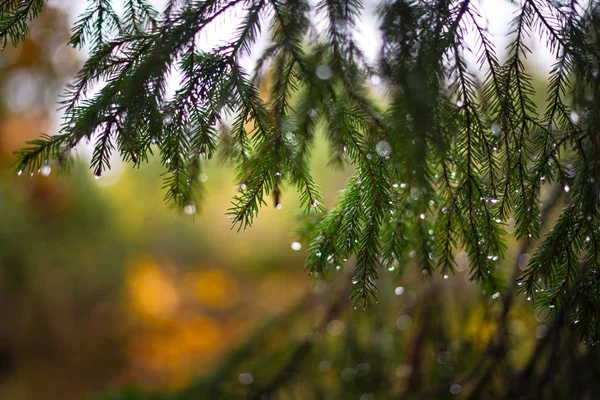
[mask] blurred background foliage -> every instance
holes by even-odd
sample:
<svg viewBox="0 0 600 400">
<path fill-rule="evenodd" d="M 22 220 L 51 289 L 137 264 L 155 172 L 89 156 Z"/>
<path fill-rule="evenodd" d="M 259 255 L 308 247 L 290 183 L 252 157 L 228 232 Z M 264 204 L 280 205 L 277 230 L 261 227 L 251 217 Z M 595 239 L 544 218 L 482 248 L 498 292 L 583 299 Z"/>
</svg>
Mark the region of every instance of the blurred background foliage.
<svg viewBox="0 0 600 400">
<path fill-rule="evenodd" d="M 560 398 L 584 398 L 598 393 L 598 387 L 577 384 L 573 369 L 562 374 L 566 384 L 544 369 L 553 361 L 574 359 L 586 369 L 577 373 L 582 380 L 599 372 L 599 353 L 582 347 L 574 334 L 552 315 L 538 315 L 526 298 L 517 297 L 504 322 L 507 334 L 500 347 L 493 345 L 506 301 L 468 281 L 466 257 L 459 257 L 458 274 L 450 277 L 425 277 L 410 265 L 381 274 L 379 303 L 366 311 L 352 309 L 346 299 L 350 277 L 316 281 L 303 272 L 304 248 L 295 245 L 298 207 L 293 188 L 283 197 L 283 209 L 263 208 L 253 228 L 243 233 L 232 230 L 225 214 L 236 188 L 232 168 L 213 162 L 202 177 L 207 187 L 201 215 L 193 219 L 163 205 L 159 163 L 153 161 L 139 170 L 129 170 L 115 162 L 113 172 L 95 181 L 86 164 L 88 149 L 80 149 L 82 157 L 68 177 L 47 169 L 33 176 L 12 176 L 13 151 L 43 132 L 51 132 L 56 123 L 54 111 L 60 90 L 81 64 L 75 51 L 65 46 L 69 36 L 69 22 L 63 13 L 49 8 L 34 22 L 30 37 L 16 48 L 6 48 L 0 55 L 0 282 L 0 398 L 13 400 L 102 398 L 107 399 L 146 399 L 281 398 L 384 399 L 417 393 L 433 398 L 465 397 L 490 399 L 495 386 L 504 387 L 517 370 L 521 379 L 536 381 L 531 399 L 550 391 Z M 330 207 L 351 171 L 329 168 L 325 144 L 316 147 L 312 169 Z M 528 248 L 511 242 L 505 263 L 507 276 L 516 265 L 526 266 Z M 477 387 L 483 373 L 494 374 L 485 388 Z M 561 390 L 574 395 L 581 397 L 561 397 Z"/>
</svg>

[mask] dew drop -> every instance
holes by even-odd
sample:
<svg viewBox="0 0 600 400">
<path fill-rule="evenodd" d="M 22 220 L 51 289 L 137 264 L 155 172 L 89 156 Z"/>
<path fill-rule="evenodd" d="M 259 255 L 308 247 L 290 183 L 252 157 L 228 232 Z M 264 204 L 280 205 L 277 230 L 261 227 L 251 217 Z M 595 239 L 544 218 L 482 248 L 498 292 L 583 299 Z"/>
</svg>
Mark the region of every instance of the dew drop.
<svg viewBox="0 0 600 400">
<path fill-rule="evenodd" d="M 191 215 L 195 213 L 196 211 L 196 207 L 194 203 L 188 203 L 184 208 L 184 213 L 188 215 Z"/>
<path fill-rule="evenodd" d="M 351 368 L 345 368 L 341 373 L 341 378 L 345 381 L 350 381 L 354 379 L 355 375 L 355 370 Z"/>
<path fill-rule="evenodd" d="M 307 111 L 307 115 L 312 118 L 318 117 L 317 116 L 318 114 L 316 109 L 312 108 Z"/>
<path fill-rule="evenodd" d="M 448 279 L 448 275 L 446 273 L 444 276 L 443 274 L 443 279 L 447 280 Z"/>
<path fill-rule="evenodd" d="M 497 299 L 501 296 L 500 292 L 497 292 L 492 295 L 492 299 Z"/>
<path fill-rule="evenodd" d="M 319 370 L 323 372 L 329 371 L 331 368 L 331 362 L 327 361 L 322 361 L 319 365 Z"/>
<path fill-rule="evenodd" d="M 241 373 L 238 377 L 239 382 L 244 385 L 248 385 L 252 383 L 253 381 L 253 376 L 249 373 Z"/>
<path fill-rule="evenodd" d="M 379 156 L 383 158 L 385 158 L 389 157 L 392 151 L 392 149 L 391 144 L 384 140 L 381 141 L 379 141 L 376 145 L 376 151 Z"/>
<path fill-rule="evenodd" d="M 245 190 L 247 189 L 247 185 L 246 183 L 242 183 L 240 186 L 240 190 L 244 191 Z"/>
<path fill-rule="evenodd" d="M 460 100 L 460 99 L 456 101 L 456 106 L 459 108 L 461 108 L 463 105 L 464 104 L 462 100 Z"/>
<path fill-rule="evenodd" d="M 501 132 L 499 124 L 496 122 L 494 122 L 491 126 L 491 131 L 494 136 L 499 136 Z"/>
<path fill-rule="evenodd" d="M 399 296 L 400 294 L 401 296 L 404 292 L 404 288 L 401 286 L 395 288 L 394 293 Z"/>
<path fill-rule="evenodd" d="M 379 86 L 381 83 L 381 77 L 375 74 L 373 75 L 371 75 L 370 79 L 371 83 L 375 86 Z"/>
<path fill-rule="evenodd" d="M 17 176 L 21 176 L 23 172 L 23 170 L 19 170 L 17 173 Z"/>
<path fill-rule="evenodd" d="M 51 173 L 51 168 L 50 166 L 46 164 L 47 165 L 43 165 L 40 170 L 41 175 L 46 177 L 50 175 Z"/>
<path fill-rule="evenodd" d="M 453 384 L 450 388 L 450 393 L 453 394 L 458 394 L 461 390 L 461 385 L 457 384 Z"/>
<path fill-rule="evenodd" d="M 280 203 L 276 205 L 276 209 L 279 210 L 281 210 L 283 207 L 281 203 Z"/>
<path fill-rule="evenodd" d="M 316 68 L 315 72 L 318 78 L 322 80 L 328 80 L 333 76 L 333 72 L 331 68 L 327 65 L 323 64 L 321 65 L 320 65 Z"/>
<path fill-rule="evenodd" d="M 544 324 L 540 324 L 536 329 L 536 336 L 538 339 L 542 339 L 543 338 L 547 335 L 548 329 L 548 327 Z"/>
<path fill-rule="evenodd" d="M 569 193 L 570 189 L 569 185 L 566 184 L 564 187 L 564 191 L 567 193 Z"/>
<path fill-rule="evenodd" d="M 570 114 L 570 118 L 573 123 L 573 124 L 577 124 L 579 121 L 579 117 L 578 113 L 574 110 L 571 110 Z"/>
<path fill-rule="evenodd" d="M 101 177 L 101 173 L 99 172 L 95 174 L 94 177 L 95 180 L 99 180 Z"/>
<path fill-rule="evenodd" d="M 491 198 L 490 201 L 492 204 L 496 204 L 498 203 L 498 199 L 496 198 Z"/>
<path fill-rule="evenodd" d="M 424 213 L 421 213 L 419 217 L 420 217 L 421 220 L 424 220 L 426 217 Z"/>
<path fill-rule="evenodd" d="M 332 320 L 328 323 L 326 328 L 328 333 L 335 336 L 339 335 L 344 331 L 345 327 L 345 325 L 343 321 L 337 320 L 333 319 L 335 320 Z"/>
<path fill-rule="evenodd" d="M 297 242 L 292 242 L 291 245 L 292 250 L 297 251 L 299 251 L 302 247 L 301 243 Z"/>
<path fill-rule="evenodd" d="M 412 324 L 412 318 L 408 315 L 402 315 L 397 319 L 396 323 L 396 327 L 401 330 L 404 331 L 408 329 L 409 329 Z"/>
</svg>

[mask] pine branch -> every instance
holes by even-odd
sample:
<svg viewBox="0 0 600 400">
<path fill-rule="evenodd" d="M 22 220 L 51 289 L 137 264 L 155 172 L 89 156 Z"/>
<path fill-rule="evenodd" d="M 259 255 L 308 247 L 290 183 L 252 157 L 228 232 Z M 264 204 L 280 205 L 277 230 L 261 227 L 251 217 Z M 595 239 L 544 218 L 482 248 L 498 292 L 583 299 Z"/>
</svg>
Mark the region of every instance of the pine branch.
<svg viewBox="0 0 600 400">
<path fill-rule="evenodd" d="M 66 114 L 59 134 L 34 141 L 17 153 L 16 173 L 34 172 L 47 163 L 68 161 L 73 148 L 83 140 L 95 141 L 91 167 L 98 177 L 109 167 L 112 153 L 136 167 L 156 152 L 166 170 L 163 183 L 166 199 L 185 211 L 200 209 L 202 167 L 218 154 L 233 164 L 240 189 L 229 212 L 234 227 L 244 230 L 253 223 L 261 206 L 270 202 L 280 208 L 284 185 L 295 185 L 303 212 L 316 210 L 306 268 L 312 275 L 330 275 L 351 259 L 354 267 L 351 299 L 365 307 L 375 299 L 381 264 L 392 272 L 411 262 L 426 276 L 452 273 L 456 251 L 465 251 L 470 262 L 470 277 L 495 292 L 505 284 L 497 266 L 506 249 L 504 226 L 514 217 L 516 238 L 541 239 L 528 271 L 521 277 L 526 291 L 543 307 L 578 310 L 571 317 L 590 321 L 579 328 L 584 338 L 598 341 L 600 306 L 598 238 L 600 175 L 599 106 L 600 14 L 596 3 L 523 1 L 511 25 L 507 59 L 501 63 L 476 3 L 468 0 L 384 1 L 380 7 L 383 44 L 380 65 L 369 65 L 356 38 L 364 9 L 359 0 L 320 0 L 313 9 L 306 0 L 210 0 L 198 2 L 170 0 L 160 14 L 145 0 L 125 0 L 123 15 L 116 15 L 110 0 L 93 0 L 74 25 L 70 45 L 91 47 L 90 56 L 65 93 L 62 103 Z M 355 171 L 333 209 L 326 213 L 310 168 L 313 147 L 321 127 L 328 142 L 330 165 L 351 167 Z M 557 58 L 548 83 L 544 113 L 538 116 L 532 77 L 526 67 L 528 37 L 536 35 Z M 15 43 L 26 35 L 27 25 L 42 9 L 43 0 L 0 1 L 0 34 Z M 233 11 L 242 14 L 232 39 L 203 53 L 196 48 L 196 39 Z M 559 187 L 568 195 L 565 208 L 548 233 L 542 232 L 541 199 L 547 186 Z M 252 54 L 266 25 L 272 38 L 250 74 L 240 68 L 241 58 Z M 172 98 L 167 95 L 167 80 L 174 69 L 183 77 Z M 388 88 L 385 99 L 374 99 L 369 82 L 380 81 Z M 484 82 L 477 82 L 473 67 L 485 71 Z M 477 47 L 471 51 L 465 38 L 475 36 Z M 476 66 L 466 63 L 468 51 L 476 55 Z"/>
<path fill-rule="evenodd" d="M 19 1 L 5 0 L 0 3 L 0 43 L 1 41 L 2 51 L 10 39 L 12 45 L 16 46 L 19 41 L 24 40 L 29 31 L 28 23 L 35 19 L 41 11 L 44 5 L 44 0 L 29 0 Z"/>
</svg>

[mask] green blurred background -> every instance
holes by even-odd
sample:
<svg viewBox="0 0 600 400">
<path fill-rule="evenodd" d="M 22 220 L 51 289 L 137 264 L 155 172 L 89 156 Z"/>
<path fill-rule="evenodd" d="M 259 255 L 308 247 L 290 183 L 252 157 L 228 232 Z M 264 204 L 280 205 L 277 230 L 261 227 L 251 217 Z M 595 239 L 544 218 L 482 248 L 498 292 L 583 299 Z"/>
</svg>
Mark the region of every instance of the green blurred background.
<svg viewBox="0 0 600 400">
<path fill-rule="evenodd" d="M 478 361 L 494 333 L 502 299 L 469 282 L 465 257 L 459 257 L 459 271 L 448 279 L 423 276 L 414 265 L 381 273 L 379 304 L 365 311 L 353 309 L 344 301 L 349 279 L 343 268 L 334 280 L 315 281 L 303 271 L 306 242 L 299 251 L 292 250 L 299 211 L 293 187 L 283 196 L 283 210 L 265 207 L 251 230 L 236 233 L 225 214 L 237 189 L 232 168 L 214 160 L 205 169 L 206 193 L 199 217 L 187 216 L 164 204 L 157 159 L 136 171 L 115 161 L 114 170 L 95 181 L 86 164 L 89 151 L 81 147 L 81 157 L 68 176 L 52 170 L 30 176 L 13 176 L 11 152 L 42 133 L 55 131 L 58 94 L 81 64 L 78 52 L 65 46 L 69 35 L 69 17 L 48 7 L 33 25 L 29 40 L 0 54 L 0 399 L 79 399 L 116 391 L 123 386 L 188 398 L 240 397 L 271 384 L 283 369 L 286 389 L 274 388 L 278 398 L 354 398 L 358 399 L 393 398 L 407 388 L 417 391 L 431 387 L 448 387 Z M 546 335 L 548 318 L 537 315 L 525 298 L 519 297 L 509 316 L 510 347 L 505 367 L 517 368 L 526 364 L 535 343 Z M 313 169 L 328 206 L 332 205 L 350 171 L 327 168 L 328 150 L 323 143 L 315 148 Z M 511 242 L 505 264 L 508 272 L 522 255 Z M 439 392 L 438 399 L 460 393 L 461 386 Z M 285 364 L 299 356 L 294 373 Z"/>
</svg>

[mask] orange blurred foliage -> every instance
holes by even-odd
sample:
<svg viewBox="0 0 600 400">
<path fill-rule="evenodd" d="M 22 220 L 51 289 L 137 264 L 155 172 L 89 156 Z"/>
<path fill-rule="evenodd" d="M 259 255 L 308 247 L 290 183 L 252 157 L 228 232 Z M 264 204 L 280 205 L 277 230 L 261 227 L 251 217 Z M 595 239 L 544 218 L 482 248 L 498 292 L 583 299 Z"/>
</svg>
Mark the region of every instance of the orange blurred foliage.
<svg viewBox="0 0 600 400">
<path fill-rule="evenodd" d="M 235 307 L 239 302 L 240 295 L 238 286 L 233 276 L 226 272 L 215 268 L 186 274 L 178 274 L 175 266 L 165 262 L 160 263 L 155 259 L 146 255 L 129 262 L 125 287 L 128 303 L 127 308 L 136 327 L 129 337 L 128 351 L 132 366 L 131 377 L 135 382 L 150 386 L 163 386 L 178 388 L 186 385 L 193 376 L 213 361 L 241 335 L 248 327 L 247 323 L 241 326 L 221 321 L 225 317 L 217 315 L 211 316 L 205 314 L 205 310 L 224 311 Z"/>
<path fill-rule="evenodd" d="M 179 295 L 176 286 L 167 275 L 161 270 L 156 261 L 149 257 L 145 257 L 133 262 L 128 269 L 126 284 L 130 301 L 130 305 L 134 314 L 136 314 L 149 321 L 163 320 L 173 315 L 180 303 Z"/>
<path fill-rule="evenodd" d="M 224 348 L 224 340 L 220 324 L 209 316 L 197 315 L 192 317 L 165 321 L 165 325 L 159 329 L 150 330 L 131 337 L 129 349 L 130 355 L 134 362 L 134 368 L 140 373 L 133 376 L 149 385 L 163 384 L 173 388 L 185 386 L 197 371 L 200 368 L 215 359 L 216 355 Z M 146 377 L 148 381 L 140 377 Z"/>
<path fill-rule="evenodd" d="M 219 269 L 210 269 L 202 272 L 189 274 L 186 280 L 189 284 L 189 288 L 195 298 L 199 300 L 202 305 L 209 309 L 222 310 L 230 309 L 237 305 L 239 301 L 240 295 L 238 286 L 233 276 Z"/>
</svg>

